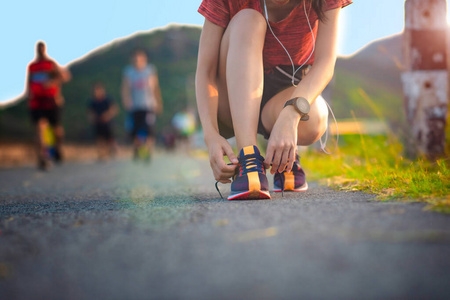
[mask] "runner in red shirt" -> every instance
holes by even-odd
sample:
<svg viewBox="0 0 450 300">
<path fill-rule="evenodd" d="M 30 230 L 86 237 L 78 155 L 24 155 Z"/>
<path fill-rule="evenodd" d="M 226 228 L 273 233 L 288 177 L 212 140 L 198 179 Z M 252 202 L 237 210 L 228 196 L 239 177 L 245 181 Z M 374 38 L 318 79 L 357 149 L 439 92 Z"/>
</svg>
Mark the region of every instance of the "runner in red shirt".
<svg viewBox="0 0 450 300">
<path fill-rule="evenodd" d="M 337 27 L 340 9 L 350 4 L 353 0 L 203 0 L 199 9 L 205 20 L 200 40 L 196 80 L 196 89 L 198 109 L 210 158 L 210 163 L 216 180 L 225 183 L 233 181 L 229 200 L 242 199 L 270 199 L 265 168 L 270 168 L 275 180 L 275 191 L 291 190 L 300 191 L 307 189 L 305 175 L 299 164 L 296 145 L 310 145 L 319 139 L 326 130 L 328 115 L 326 102 L 320 95 L 332 77 L 336 58 Z M 256 143 L 257 132 L 269 140 L 265 159 L 261 156 Z M 239 155 L 237 159 L 226 138 L 236 136 Z M 223 159 L 225 154 L 233 164 L 228 166 Z"/>
<path fill-rule="evenodd" d="M 65 82 L 69 81 L 71 76 L 68 70 L 61 67 L 46 54 L 46 46 L 44 42 L 38 42 L 36 46 L 36 59 L 29 64 L 27 72 L 27 77 L 26 94 L 28 98 L 31 118 L 36 130 L 38 154 L 38 163 L 41 168 L 45 162 L 46 151 L 43 144 L 43 127 L 50 125 L 53 129 L 56 139 L 56 149 L 55 157 L 58 162 L 62 159 L 61 148 L 61 143 L 63 138 L 64 132 L 60 119 L 61 111 L 64 100 L 61 93 L 61 85 Z"/>
</svg>

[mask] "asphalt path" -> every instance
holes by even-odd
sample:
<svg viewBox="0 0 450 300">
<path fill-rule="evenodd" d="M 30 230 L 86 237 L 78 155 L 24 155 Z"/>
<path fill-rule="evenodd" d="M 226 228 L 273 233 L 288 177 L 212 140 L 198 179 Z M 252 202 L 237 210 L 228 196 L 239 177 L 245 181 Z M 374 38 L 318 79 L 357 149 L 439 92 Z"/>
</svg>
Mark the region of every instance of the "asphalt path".
<svg viewBox="0 0 450 300">
<path fill-rule="evenodd" d="M 423 203 L 376 202 L 373 195 L 356 192 L 338 192 L 311 182 L 309 191 L 300 193 L 273 194 L 273 200 L 230 202 L 219 198 L 206 158 L 161 153 L 148 165 L 123 160 L 106 163 L 69 163 L 55 167 L 49 172 L 40 172 L 30 167 L 0 170 L 0 299 L 450 299 L 450 216 L 424 210 Z M 228 195 L 229 185 L 220 185 L 224 195 Z"/>
</svg>

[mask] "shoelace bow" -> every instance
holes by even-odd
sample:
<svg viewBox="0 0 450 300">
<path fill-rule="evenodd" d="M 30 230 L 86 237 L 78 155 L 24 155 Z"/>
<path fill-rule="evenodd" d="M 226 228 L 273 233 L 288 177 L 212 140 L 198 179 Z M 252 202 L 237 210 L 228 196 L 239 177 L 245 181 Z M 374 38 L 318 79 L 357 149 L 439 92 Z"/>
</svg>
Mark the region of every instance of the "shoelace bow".
<svg viewBox="0 0 450 300">
<path fill-rule="evenodd" d="M 241 175 L 247 174 L 248 172 L 252 172 L 256 171 L 258 172 L 262 170 L 264 173 L 265 169 L 263 163 L 264 159 L 261 155 L 255 154 L 249 154 L 251 155 L 246 155 L 239 159 L 240 160 L 238 166 L 237 166 L 235 175 L 233 176 L 233 180 L 238 174 Z M 219 181 L 216 181 L 215 186 L 215 187 L 221 198 L 222 199 L 224 199 L 222 195 L 218 186 Z M 231 166 L 231 163 L 227 164 Z"/>
</svg>

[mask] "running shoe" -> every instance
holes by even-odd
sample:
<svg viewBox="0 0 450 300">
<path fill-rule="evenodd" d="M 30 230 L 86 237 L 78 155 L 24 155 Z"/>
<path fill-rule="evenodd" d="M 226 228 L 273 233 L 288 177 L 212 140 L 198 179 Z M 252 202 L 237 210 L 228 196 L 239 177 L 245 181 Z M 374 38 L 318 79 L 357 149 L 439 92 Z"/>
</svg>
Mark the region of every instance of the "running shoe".
<svg viewBox="0 0 450 300">
<path fill-rule="evenodd" d="M 301 167 L 299 161 L 299 156 L 297 155 L 293 165 L 292 171 L 288 172 L 284 171 L 281 173 L 277 172 L 274 176 L 274 192 L 293 191 L 305 191 L 309 188 L 305 177 L 305 173 Z"/>
<path fill-rule="evenodd" d="M 239 163 L 236 169 L 236 173 L 231 184 L 231 192 L 227 200 L 248 200 L 253 199 L 257 200 L 262 199 L 271 199 L 270 195 L 268 181 L 265 172 L 264 163 L 263 165 L 264 160 L 256 146 L 247 146 L 240 151 L 239 158 Z"/>
</svg>

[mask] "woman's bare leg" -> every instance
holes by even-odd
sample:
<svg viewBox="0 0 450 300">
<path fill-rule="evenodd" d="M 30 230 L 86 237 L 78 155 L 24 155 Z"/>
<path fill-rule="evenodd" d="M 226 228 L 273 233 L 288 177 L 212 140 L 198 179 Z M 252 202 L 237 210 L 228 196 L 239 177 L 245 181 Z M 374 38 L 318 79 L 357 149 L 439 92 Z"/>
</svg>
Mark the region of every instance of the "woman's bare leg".
<svg viewBox="0 0 450 300">
<path fill-rule="evenodd" d="M 263 70 L 262 51 L 264 43 L 267 24 L 263 16 L 255 10 L 249 9 L 244 9 L 234 16 L 230 22 L 224 34 L 221 45 L 218 75 L 219 99 L 219 106 L 218 117 L 220 121 L 233 128 L 235 133 L 238 149 L 251 145 L 255 145 L 256 141 L 259 112 L 263 88 Z"/>
</svg>

